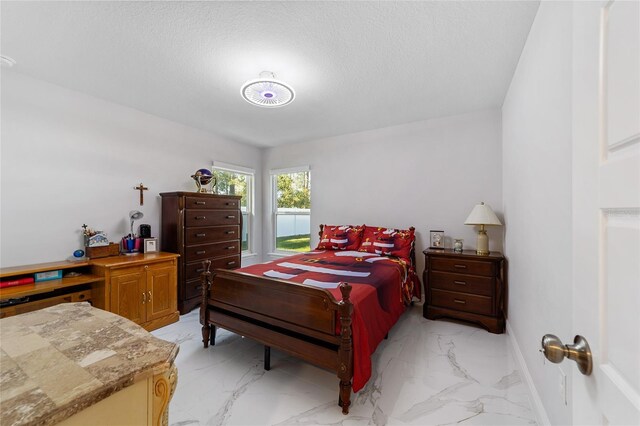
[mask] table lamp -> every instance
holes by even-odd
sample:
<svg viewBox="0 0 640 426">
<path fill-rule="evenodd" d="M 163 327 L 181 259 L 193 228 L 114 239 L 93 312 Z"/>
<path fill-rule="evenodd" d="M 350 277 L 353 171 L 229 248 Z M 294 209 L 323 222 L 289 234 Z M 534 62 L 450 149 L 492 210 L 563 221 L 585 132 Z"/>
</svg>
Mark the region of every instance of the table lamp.
<svg viewBox="0 0 640 426">
<path fill-rule="evenodd" d="M 476 205 L 471 212 L 464 223 L 466 225 L 480 225 L 480 229 L 477 236 L 477 248 L 476 253 L 479 255 L 489 255 L 488 237 L 484 227 L 488 225 L 503 225 L 490 207 L 482 202 Z"/>
</svg>

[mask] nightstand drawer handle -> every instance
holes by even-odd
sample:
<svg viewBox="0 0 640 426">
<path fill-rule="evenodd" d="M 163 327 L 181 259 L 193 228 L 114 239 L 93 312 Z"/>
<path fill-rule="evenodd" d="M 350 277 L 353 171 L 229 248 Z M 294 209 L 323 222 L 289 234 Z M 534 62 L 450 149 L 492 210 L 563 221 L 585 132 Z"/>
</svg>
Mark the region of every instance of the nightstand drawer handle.
<svg viewBox="0 0 640 426">
<path fill-rule="evenodd" d="M 200 250 L 195 253 L 198 255 L 205 254 L 206 252 L 206 250 Z"/>
<path fill-rule="evenodd" d="M 204 201 L 196 201 L 195 204 L 198 205 L 206 205 L 206 202 Z"/>
<path fill-rule="evenodd" d="M 228 219 L 233 219 L 236 217 L 233 215 L 229 215 L 225 217 Z"/>
<path fill-rule="evenodd" d="M 464 281 L 454 281 L 453 280 L 454 284 L 463 285 L 465 285 L 468 284 Z"/>
<path fill-rule="evenodd" d="M 237 263 L 234 261 L 231 261 L 227 262 L 228 267 L 229 266 L 234 265 Z"/>
<path fill-rule="evenodd" d="M 454 299 L 454 300 L 455 303 L 464 304 L 462 305 L 466 304 L 466 301 L 457 299 Z"/>
<path fill-rule="evenodd" d="M 465 269 L 467 268 L 467 265 L 459 264 L 454 264 L 455 269 L 456 268 Z"/>
<path fill-rule="evenodd" d="M 235 249 L 235 246 L 230 246 L 226 247 L 227 250 L 231 250 Z"/>
<path fill-rule="evenodd" d="M 196 216 L 195 219 L 198 220 L 206 219 L 206 216 Z"/>
<path fill-rule="evenodd" d="M 205 237 L 206 235 L 206 233 L 198 233 L 197 232 L 196 237 Z"/>
</svg>

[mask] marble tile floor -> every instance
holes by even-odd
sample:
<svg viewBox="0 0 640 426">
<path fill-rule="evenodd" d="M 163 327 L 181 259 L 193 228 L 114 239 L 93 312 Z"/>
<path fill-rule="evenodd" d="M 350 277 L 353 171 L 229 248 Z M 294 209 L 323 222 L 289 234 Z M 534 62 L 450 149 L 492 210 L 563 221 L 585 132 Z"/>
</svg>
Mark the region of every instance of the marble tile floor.
<svg viewBox="0 0 640 426">
<path fill-rule="evenodd" d="M 345 425 L 512 425 L 535 424 L 535 416 L 531 408 L 528 391 L 519 372 L 506 335 L 494 335 L 480 328 L 444 320 L 430 321 L 422 317 L 422 306 L 416 305 L 405 313 L 373 355 L 373 374 L 365 387 L 353 396 L 349 415 L 343 416 L 337 404 L 338 380 L 334 373 L 316 367 L 272 349 L 270 371 L 263 371 L 263 346 L 225 330 L 218 330 L 216 346 L 203 349 L 197 310 L 182 316 L 178 322 L 152 332 L 155 336 L 181 344 L 177 359 L 178 385 L 170 406 L 170 425 Z"/>
</svg>

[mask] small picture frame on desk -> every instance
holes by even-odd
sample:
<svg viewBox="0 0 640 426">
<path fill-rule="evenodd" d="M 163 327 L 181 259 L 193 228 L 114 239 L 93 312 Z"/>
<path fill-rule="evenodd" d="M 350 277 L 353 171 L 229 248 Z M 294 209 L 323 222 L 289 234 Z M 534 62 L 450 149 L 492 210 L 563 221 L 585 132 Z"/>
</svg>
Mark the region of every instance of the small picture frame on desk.
<svg viewBox="0 0 640 426">
<path fill-rule="evenodd" d="M 430 249 L 440 249 L 444 250 L 444 244 L 445 240 L 444 235 L 444 231 L 434 230 L 430 230 Z"/>
<path fill-rule="evenodd" d="M 158 239 L 156 238 L 145 238 L 143 241 L 143 252 L 146 253 L 155 253 L 159 251 L 158 248 Z"/>
</svg>

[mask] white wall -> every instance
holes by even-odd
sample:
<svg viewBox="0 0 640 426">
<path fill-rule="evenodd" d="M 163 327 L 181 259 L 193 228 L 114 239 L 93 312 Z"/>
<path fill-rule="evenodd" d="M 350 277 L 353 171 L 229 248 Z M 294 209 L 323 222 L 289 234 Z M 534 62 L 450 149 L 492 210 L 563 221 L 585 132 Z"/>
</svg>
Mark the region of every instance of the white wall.
<svg viewBox="0 0 640 426">
<path fill-rule="evenodd" d="M 150 223 L 154 236 L 159 234 L 161 200 L 158 193 L 180 190 L 193 191 L 196 186 L 189 176 L 200 167 L 210 168 L 212 159 L 256 169 L 256 218 L 261 219 L 262 191 L 260 167 L 261 153 L 259 149 L 235 142 L 192 128 L 3 69 L 2 76 L 1 151 L 0 263 L 2 267 L 65 259 L 82 246 L 80 228 L 83 223 L 106 232 L 113 242 L 129 232 L 128 212 L 136 208 L 146 216 L 135 224 Z M 132 188 L 142 182 L 150 189 L 145 192 L 144 206 L 139 206 L 139 193 Z M 254 221 L 255 247 L 259 250 L 261 243 L 260 225 Z"/>
<path fill-rule="evenodd" d="M 565 362 L 558 366 L 543 362 L 539 352 L 541 336 L 549 332 L 563 337 L 570 336 L 572 323 L 572 288 L 571 157 L 571 134 L 572 10 L 569 2 L 542 2 L 527 41 L 502 109 L 503 137 L 503 208 L 506 221 L 505 232 L 505 253 L 509 262 L 509 326 L 519 346 L 551 424 L 571 424 L 571 408 L 564 405 L 558 391 L 560 368 L 571 378 L 572 363 Z"/>
<path fill-rule="evenodd" d="M 501 119 L 499 110 L 486 110 L 469 114 L 390 127 L 268 149 L 264 154 L 263 177 L 267 183 L 269 170 L 305 165 L 311 166 L 311 217 L 312 245 L 316 246 L 318 239 L 317 230 L 320 223 L 343 224 L 366 224 L 376 226 L 403 227 L 415 226 L 417 234 L 416 250 L 421 274 L 424 261 L 421 251 L 429 245 L 429 229 L 444 230 L 447 237 L 447 246 L 451 247 L 451 238 L 464 238 L 466 249 L 476 248 L 476 234 L 473 227 L 462 224 L 476 203 L 483 201 L 493 206 L 501 218 Z M 264 253 L 272 251 L 273 232 L 270 206 L 264 205 Z M 502 250 L 502 229 L 489 230 L 491 250 Z"/>
</svg>

